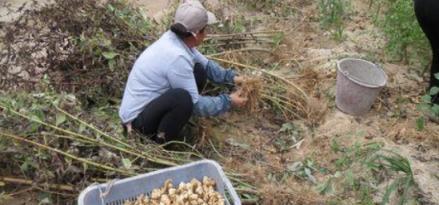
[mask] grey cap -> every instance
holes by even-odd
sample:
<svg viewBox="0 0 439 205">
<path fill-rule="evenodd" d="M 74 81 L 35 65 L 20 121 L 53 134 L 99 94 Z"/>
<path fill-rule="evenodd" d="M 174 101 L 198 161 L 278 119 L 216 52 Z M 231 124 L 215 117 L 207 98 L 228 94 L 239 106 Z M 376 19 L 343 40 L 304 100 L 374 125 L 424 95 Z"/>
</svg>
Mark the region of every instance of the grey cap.
<svg viewBox="0 0 439 205">
<path fill-rule="evenodd" d="M 198 0 L 186 0 L 177 8 L 174 19 L 174 23 L 179 23 L 183 25 L 188 31 L 195 35 L 197 33 L 206 26 L 210 24 L 213 24 L 217 22 L 215 15 L 211 12 L 207 11 L 203 6 Z"/>
</svg>

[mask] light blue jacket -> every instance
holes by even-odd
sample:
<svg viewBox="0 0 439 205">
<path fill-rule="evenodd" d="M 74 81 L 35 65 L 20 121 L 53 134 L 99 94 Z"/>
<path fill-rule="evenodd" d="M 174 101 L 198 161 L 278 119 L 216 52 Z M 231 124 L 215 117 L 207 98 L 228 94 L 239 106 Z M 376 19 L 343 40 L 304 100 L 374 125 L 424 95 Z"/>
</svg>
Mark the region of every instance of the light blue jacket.
<svg viewBox="0 0 439 205">
<path fill-rule="evenodd" d="M 187 90 L 191 95 L 194 106 L 194 114 L 198 116 L 215 116 L 227 112 L 231 106 L 231 101 L 229 96 L 225 94 L 213 97 L 209 96 L 201 96 L 198 91 L 193 71 L 195 63 L 201 63 L 206 70 L 208 79 L 215 83 L 222 84 L 233 84 L 233 80 L 235 75 L 234 71 L 224 69 L 216 63 L 209 60 L 196 49 L 187 47 L 185 43 L 172 32 L 168 31 L 161 36 L 161 38 L 148 47 L 137 59 L 129 75 L 119 112 L 119 116 L 124 124 L 132 121 L 142 112 L 146 105 L 172 88 L 181 88 Z"/>
</svg>

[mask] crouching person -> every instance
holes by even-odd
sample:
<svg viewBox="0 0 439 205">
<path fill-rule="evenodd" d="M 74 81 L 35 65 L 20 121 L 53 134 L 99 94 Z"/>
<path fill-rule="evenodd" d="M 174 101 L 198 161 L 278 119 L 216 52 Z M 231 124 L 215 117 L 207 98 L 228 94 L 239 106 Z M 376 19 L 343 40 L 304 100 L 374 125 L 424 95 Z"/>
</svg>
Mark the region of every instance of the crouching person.
<svg viewBox="0 0 439 205">
<path fill-rule="evenodd" d="M 197 1 L 187 1 L 179 6 L 176 12 L 174 22 L 169 31 L 165 32 L 160 38 L 146 49 L 136 60 L 128 78 L 119 112 L 120 117 L 125 128 L 129 131 L 133 129 L 145 135 L 152 136 L 152 140 L 161 143 L 172 140 L 179 140 L 179 134 L 192 115 L 201 116 L 215 116 L 225 113 L 233 106 L 240 107 L 246 103 L 247 99 L 240 96 L 239 91 L 231 94 L 224 94 L 216 96 L 204 96 L 200 94 L 208 79 L 217 84 L 230 84 L 239 83 L 240 79 L 233 70 L 225 70 L 216 63 L 208 59 L 196 49 L 203 41 L 207 34 L 207 26 L 215 22 L 215 16 L 209 12 Z"/>
</svg>

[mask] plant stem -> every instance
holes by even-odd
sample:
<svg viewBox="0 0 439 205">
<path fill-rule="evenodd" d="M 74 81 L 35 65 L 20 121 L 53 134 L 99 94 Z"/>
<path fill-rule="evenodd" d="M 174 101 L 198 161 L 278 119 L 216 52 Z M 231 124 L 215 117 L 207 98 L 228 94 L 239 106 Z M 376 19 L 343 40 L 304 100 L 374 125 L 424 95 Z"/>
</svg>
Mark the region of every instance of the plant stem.
<svg viewBox="0 0 439 205">
<path fill-rule="evenodd" d="M 37 183 L 31 180 L 21 179 L 20 178 L 4 177 L 0 176 L 0 181 L 2 182 L 15 184 L 34 185 Z M 69 185 L 53 184 L 50 184 L 46 185 L 40 185 L 43 187 L 47 187 L 51 189 L 66 191 L 72 192 L 77 191 L 73 188 L 74 187 Z"/>
<path fill-rule="evenodd" d="M 119 143 L 127 147 L 129 147 L 131 146 L 126 143 L 122 142 L 121 140 L 114 137 L 110 136 L 102 131 L 96 128 L 92 125 L 83 121 L 80 119 L 67 112 L 55 105 L 54 105 L 57 110 L 62 113 L 66 115 L 76 121 L 77 121 L 82 124 L 88 127 L 94 131 L 107 138 L 114 141 Z"/>
<path fill-rule="evenodd" d="M 281 30 L 273 30 L 271 31 L 264 31 L 248 32 L 238 33 L 222 34 L 214 34 L 208 35 L 208 37 L 212 37 L 227 36 L 231 36 L 248 35 L 265 34 L 279 33 L 283 33 L 283 31 Z"/>
<path fill-rule="evenodd" d="M 278 75 L 256 67 L 248 65 L 235 62 L 219 58 L 214 57 L 210 57 L 208 56 L 210 59 L 238 66 L 245 68 L 247 68 L 260 71 L 265 74 L 272 77 L 280 80 L 293 87 L 300 92 L 305 99 L 306 102 L 310 101 L 309 100 L 309 98 L 307 94 L 297 85 Z"/>
<path fill-rule="evenodd" d="M 208 57 L 212 57 L 219 56 L 232 53 L 239 52 L 255 51 L 266 52 L 271 53 L 272 51 L 268 49 L 260 48 L 241 48 L 243 49 L 230 50 L 223 52 L 213 54 L 206 56 Z"/>
<path fill-rule="evenodd" d="M 15 140 L 28 143 L 40 148 L 48 150 L 62 155 L 77 161 L 90 165 L 106 170 L 111 171 L 113 171 L 124 175 L 131 176 L 133 175 L 133 173 L 123 170 L 111 167 L 104 165 L 82 158 L 73 155 L 48 146 L 17 136 L 11 134 L 1 133 L 0 134 L 0 135 L 11 138 Z"/>
<path fill-rule="evenodd" d="M 99 141 L 95 139 L 67 130 L 58 127 L 27 116 L 16 111 L 11 109 L 7 109 L 7 108 L 0 105 L 0 109 L 1 108 L 8 110 L 14 114 L 22 117 L 29 120 L 43 125 L 51 128 L 68 134 L 74 136 L 90 141 L 97 144 L 98 145 L 103 145 L 120 151 L 129 154 L 139 157 L 144 158 L 151 162 L 168 166 L 175 166 L 179 164 L 169 161 L 158 158 L 151 157 L 147 155 L 140 151 L 134 150 L 128 150 L 124 148 L 116 146 L 116 145 L 106 143 L 105 141 Z M 134 146 L 128 145 L 128 149 L 132 148 Z"/>
</svg>

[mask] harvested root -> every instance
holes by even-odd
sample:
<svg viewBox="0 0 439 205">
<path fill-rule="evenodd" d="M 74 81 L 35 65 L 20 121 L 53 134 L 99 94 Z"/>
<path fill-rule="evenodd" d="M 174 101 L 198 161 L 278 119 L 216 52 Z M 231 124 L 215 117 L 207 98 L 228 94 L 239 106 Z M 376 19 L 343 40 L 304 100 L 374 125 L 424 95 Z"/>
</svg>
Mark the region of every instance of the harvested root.
<svg viewBox="0 0 439 205">
<path fill-rule="evenodd" d="M 188 183 L 180 183 L 178 187 L 174 187 L 171 180 L 167 180 L 162 188 L 155 189 L 151 192 L 150 197 L 143 195 L 139 196 L 136 201 L 126 201 L 124 205 L 187 205 L 224 205 L 224 199 L 221 194 L 215 191 L 215 181 L 207 177 L 204 177 L 202 182 L 195 179 Z"/>
<path fill-rule="evenodd" d="M 250 112 L 253 112 L 258 111 L 259 105 L 259 104 L 261 97 L 262 81 L 260 78 L 256 77 L 244 77 L 243 81 L 239 84 L 238 85 L 243 97 L 247 98 L 248 100 L 244 108 L 246 110 Z"/>
</svg>

